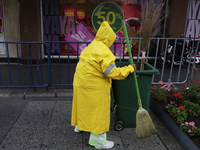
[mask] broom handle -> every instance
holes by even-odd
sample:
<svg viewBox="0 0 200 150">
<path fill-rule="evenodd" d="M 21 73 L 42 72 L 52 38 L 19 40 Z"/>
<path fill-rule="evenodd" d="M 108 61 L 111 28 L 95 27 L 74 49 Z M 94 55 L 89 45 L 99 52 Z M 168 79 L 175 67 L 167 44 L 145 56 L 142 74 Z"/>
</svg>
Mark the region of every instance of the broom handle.
<svg viewBox="0 0 200 150">
<path fill-rule="evenodd" d="M 126 21 L 122 20 L 122 23 L 124 31 L 125 37 L 127 44 L 129 56 L 131 64 L 134 64 L 133 60 L 130 46 L 128 36 L 126 27 L 125 22 Z M 134 70 L 133 75 L 135 83 L 136 92 L 138 100 L 138 104 L 141 109 L 142 106 L 142 102 L 141 101 L 139 89 L 136 75 L 135 71 Z"/>
</svg>

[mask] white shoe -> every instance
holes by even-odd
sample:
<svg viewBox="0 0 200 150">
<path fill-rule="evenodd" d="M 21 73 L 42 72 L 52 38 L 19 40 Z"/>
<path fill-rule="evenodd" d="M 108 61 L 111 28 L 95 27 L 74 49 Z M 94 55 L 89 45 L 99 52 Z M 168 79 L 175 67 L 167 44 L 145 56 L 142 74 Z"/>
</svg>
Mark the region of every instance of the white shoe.
<svg viewBox="0 0 200 150">
<path fill-rule="evenodd" d="M 109 149 L 113 147 L 114 146 L 114 142 L 113 141 L 109 141 L 107 140 L 103 146 L 95 146 L 96 149 Z"/>
<path fill-rule="evenodd" d="M 77 124 L 74 129 L 75 132 L 79 133 L 81 131 L 79 130 L 78 129 Z"/>
</svg>

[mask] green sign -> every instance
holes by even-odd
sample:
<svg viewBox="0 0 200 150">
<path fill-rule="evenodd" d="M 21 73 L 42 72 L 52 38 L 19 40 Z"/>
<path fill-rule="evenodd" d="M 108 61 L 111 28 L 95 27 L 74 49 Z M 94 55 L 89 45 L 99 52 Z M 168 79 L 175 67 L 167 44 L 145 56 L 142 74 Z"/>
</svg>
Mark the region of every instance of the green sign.
<svg viewBox="0 0 200 150">
<path fill-rule="evenodd" d="M 124 20 L 124 15 L 122 10 L 116 3 L 110 2 L 106 2 L 99 4 L 94 10 L 92 16 L 92 24 L 96 31 L 97 30 L 98 30 L 100 26 L 103 21 L 108 21 L 109 24 L 115 33 L 116 33 L 121 29 L 122 25 L 122 20 Z"/>
</svg>

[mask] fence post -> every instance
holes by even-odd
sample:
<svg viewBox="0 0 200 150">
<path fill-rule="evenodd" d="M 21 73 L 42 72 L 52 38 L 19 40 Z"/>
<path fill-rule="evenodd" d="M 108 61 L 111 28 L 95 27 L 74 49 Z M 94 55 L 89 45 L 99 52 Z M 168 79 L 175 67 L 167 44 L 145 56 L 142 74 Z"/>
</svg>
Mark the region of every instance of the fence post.
<svg viewBox="0 0 200 150">
<path fill-rule="evenodd" d="M 50 87 L 52 84 L 52 80 L 51 67 L 51 54 L 50 49 L 51 49 L 50 45 L 52 44 L 48 43 L 48 48 L 47 49 L 48 53 L 47 51 L 48 57 L 48 83 Z"/>
</svg>

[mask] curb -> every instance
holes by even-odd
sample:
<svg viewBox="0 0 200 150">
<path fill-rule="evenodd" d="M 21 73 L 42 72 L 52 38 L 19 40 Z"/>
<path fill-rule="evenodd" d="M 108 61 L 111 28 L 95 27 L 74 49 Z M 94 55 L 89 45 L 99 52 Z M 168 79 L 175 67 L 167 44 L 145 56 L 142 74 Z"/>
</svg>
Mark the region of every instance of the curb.
<svg viewBox="0 0 200 150">
<path fill-rule="evenodd" d="M 160 120 L 166 127 L 169 131 L 179 143 L 184 150 L 200 150 L 192 140 L 186 135 L 174 121 L 170 118 L 168 114 L 163 111 L 155 101 L 151 98 L 150 101 L 150 106 L 151 110 L 155 113 Z"/>
</svg>

